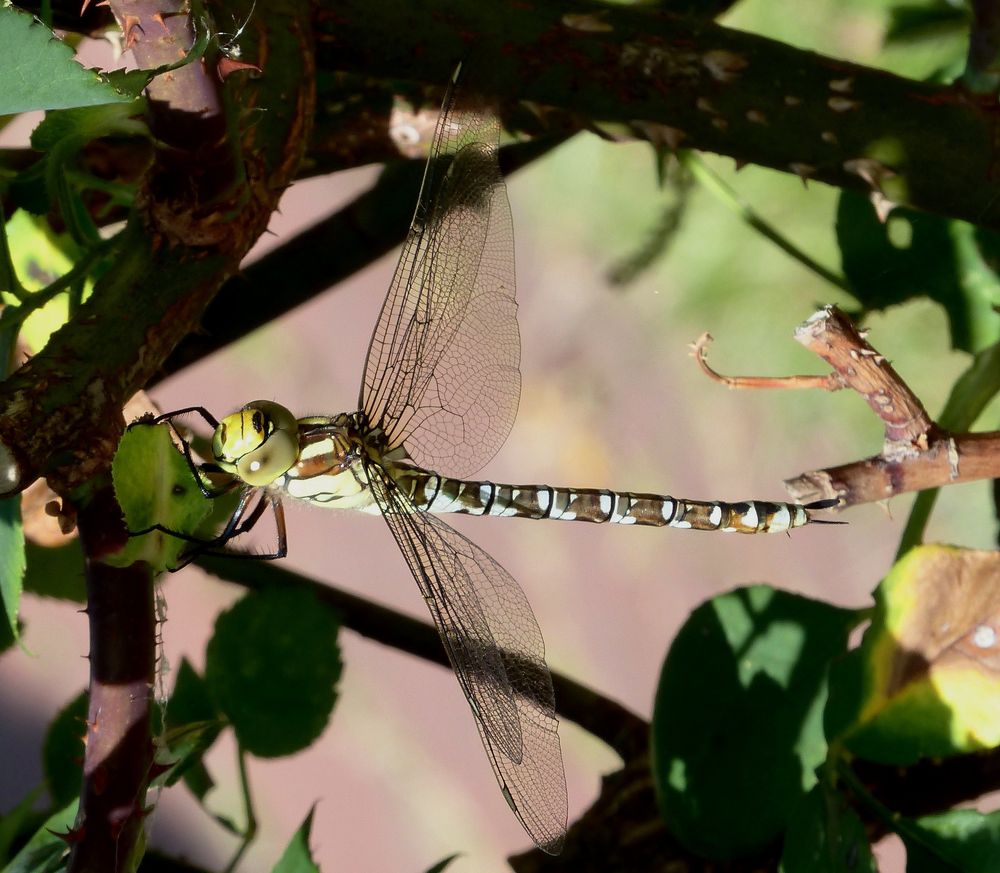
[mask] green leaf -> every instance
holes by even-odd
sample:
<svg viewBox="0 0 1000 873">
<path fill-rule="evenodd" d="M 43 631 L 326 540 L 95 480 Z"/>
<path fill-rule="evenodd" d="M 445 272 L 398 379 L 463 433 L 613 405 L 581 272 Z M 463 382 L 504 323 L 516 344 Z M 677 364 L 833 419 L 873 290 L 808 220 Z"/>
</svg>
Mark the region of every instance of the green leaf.
<svg viewBox="0 0 1000 873">
<path fill-rule="evenodd" d="M 995 873 L 1000 863 L 1000 812 L 983 813 L 973 809 L 955 809 L 908 822 L 906 827 L 899 830 L 907 849 L 907 873 L 940 873 L 945 870 L 960 873 Z"/>
<path fill-rule="evenodd" d="M 969 224 L 903 208 L 893 209 L 885 223 L 880 221 L 874 207 L 865 196 L 845 190 L 839 198 L 836 226 L 844 272 L 856 297 L 868 310 L 880 310 L 924 295 L 940 304 L 949 316 L 952 346 L 971 353 L 979 351 L 1000 340 L 1000 316 L 995 309 L 1000 303 L 1000 282 L 989 265 L 990 253 L 1000 249 L 1000 237 L 990 231 L 978 231 Z"/>
<path fill-rule="evenodd" d="M 0 499 L 0 598 L 3 602 L 4 612 L 7 626 L 14 639 L 18 639 L 18 616 L 25 566 L 25 545 L 20 514 L 20 497 Z"/>
<path fill-rule="evenodd" d="M 74 60 L 72 49 L 56 37 L 54 33 L 31 16 L 16 9 L 6 0 L 0 1 L 0 55 L 4 60 L 0 68 L 0 115 L 19 113 L 34 110 L 44 110 L 132 101 L 133 96 L 120 94 L 98 71 L 86 69 Z"/>
<path fill-rule="evenodd" d="M 945 35 L 966 36 L 970 23 L 969 10 L 966 6 L 945 2 L 920 5 L 914 4 L 894 4 L 889 7 L 889 23 L 885 36 L 886 43 L 913 43 L 924 40 L 939 40 Z"/>
<path fill-rule="evenodd" d="M 46 782 L 54 804 L 61 805 L 68 803 L 79 796 L 82 777 L 82 764 L 84 753 L 84 740 L 88 707 L 88 693 L 82 690 L 56 717 L 49 727 L 44 742 L 42 754 Z"/>
<path fill-rule="evenodd" d="M 320 873 L 320 869 L 313 859 L 309 845 L 310 834 L 315 810 L 315 805 L 310 810 L 302 824 L 298 829 L 279 860 L 273 868 L 272 873 Z"/>
<path fill-rule="evenodd" d="M 844 797 L 821 783 L 816 785 L 798 805 L 792 814 L 785 840 L 779 869 L 780 873 L 879 873 L 863 823 Z"/>
<path fill-rule="evenodd" d="M 47 112 L 45 119 L 31 133 L 31 147 L 38 151 L 48 153 L 71 142 L 75 151 L 94 139 L 107 136 L 126 137 L 150 137 L 149 129 L 141 118 L 135 117 L 141 107 L 129 105 L 101 105 Z"/>
<path fill-rule="evenodd" d="M 0 622 L 0 653 L 4 652 L 12 647 L 16 640 L 7 622 Z"/>
<path fill-rule="evenodd" d="M 881 763 L 905 766 L 925 758 L 966 753 L 1000 745 L 1000 677 L 997 667 L 998 638 L 996 617 L 1000 612 L 1000 553 L 925 545 L 911 550 L 894 567 L 876 591 L 876 609 L 860 647 L 834 667 L 831 677 L 831 694 L 826 716 L 827 736 L 839 739 L 854 755 Z"/>
<path fill-rule="evenodd" d="M 455 860 L 461 856 L 459 853 L 455 853 L 455 854 L 448 856 L 435 864 L 426 873 L 442 873 Z"/>
<path fill-rule="evenodd" d="M 33 216 L 23 210 L 17 210 L 7 223 L 6 229 L 13 256 L 13 266 L 27 291 L 39 291 L 72 269 L 77 248 L 54 234 L 45 219 Z M 68 302 L 65 294 L 52 299 L 28 315 L 21 328 L 21 337 L 36 354 L 44 347 L 52 333 L 68 321 Z M 4 295 L 7 303 L 17 302 L 12 298 Z"/>
<path fill-rule="evenodd" d="M 26 547 L 26 561 L 27 567 L 24 579 L 24 590 L 40 596 L 66 600 L 78 603 L 86 603 L 86 591 L 84 579 L 84 561 L 82 549 L 78 539 L 74 538 L 64 545 L 56 547 L 47 547 L 28 541 Z"/>
<path fill-rule="evenodd" d="M 0 863 L 4 863 L 8 860 L 11 847 L 18 839 L 22 831 L 26 829 L 33 818 L 38 818 L 38 814 L 34 812 L 34 806 L 44 792 L 44 786 L 40 785 L 27 793 L 17 804 L 14 808 L 0 817 Z"/>
<path fill-rule="evenodd" d="M 145 530 L 155 524 L 180 533 L 192 534 L 211 510 L 211 501 L 202 496 L 193 473 L 182 454 L 173 443 L 169 426 L 165 424 L 153 426 L 139 424 L 129 427 L 123 436 L 112 464 L 112 477 L 116 497 L 124 512 L 129 531 Z M 121 567 L 137 561 L 145 561 L 158 571 L 176 566 L 182 552 L 191 544 L 157 530 L 141 536 L 133 537 L 114 561 Z"/>
<path fill-rule="evenodd" d="M 159 739 L 160 744 L 155 759 L 162 772 L 153 779 L 153 785 L 172 786 L 182 779 L 200 802 L 215 785 L 204 764 L 204 756 L 217 739 L 225 725 L 221 718 L 208 721 L 192 722 L 168 729 Z"/>
<path fill-rule="evenodd" d="M 337 637 L 339 625 L 333 613 L 308 590 L 272 588 L 249 594 L 218 618 L 207 652 L 206 679 L 217 704 L 230 720 L 242 747 L 257 756 L 268 757 L 292 754 L 313 742 L 327 725 L 336 697 L 335 686 L 342 668 Z"/>
<path fill-rule="evenodd" d="M 203 762 L 204 754 L 214 743 L 225 726 L 212 700 L 206 682 L 194 669 L 187 660 L 183 659 L 177 673 L 177 679 L 167 707 L 166 730 L 162 739 L 163 747 L 157 755 L 158 762 L 172 768 L 160 778 L 164 785 L 173 785 L 182 777 L 187 787 L 201 801 L 215 785 Z"/>
<path fill-rule="evenodd" d="M 822 726 L 828 662 L 846 650 L 848 632 L 858 619 L 857 613 L 762 586 L 753 586 L 716 597 L 693 612 L 676 638 L 664 664 L 655 701 L 652 728 L 653 769 L 663 817 L 678 840 L 696 854 L 715 859 L 731 859 L 761 850 L 783 831 L 790 815 L 815 782 L 814 770 L 827 755 Z"/>
<path fill-rule="evenodd" d="M 187 659 L 183 658 L 177 671 L 175 686 L 168 703 L 166 723 L 168 727 L 177 727 L 194 722 L 207 721 L 218 717 L 219 713 L 214 704 L 207 684 L 204 678 L 200 676 Z"/>
<path fill-rule="evenodd" d="M 102 137 L 150 136 L 144 121 L 133 117 L 140 108 L 138 104 L 94 106 L 50 112 L 32 134 L 31 143 L 34 149 L 47 153 L 43 162 L 46 189 L 49 200 L 59 204 L 61 214 L 73 239 L 82 244 L 96 244 L 100 239 L 100 235 L 76 185 L 71 182 L 71 170 L 75 167 L 80 152 L 89 142 Z"/>
<path fill-rule="evenodd" d="M 2 873 L 52 873 L 63 869 L 64 857 L 68 851 L 68 845 L 61 835 L 65 835 L 73 829 L 77 813 L 78 802 L 75 800 L 48 818 L 8 865 L 4 867 Z"/>
<path fill-rule="evenodd" d="M 16 296 L 22 289 L 14 267 L 6 231 L 6 218 L 0 205 L 0 292 L 14 292 Z M 4 357 L 0 359 L 6 362 L 10 358 Z"/>
</svg>

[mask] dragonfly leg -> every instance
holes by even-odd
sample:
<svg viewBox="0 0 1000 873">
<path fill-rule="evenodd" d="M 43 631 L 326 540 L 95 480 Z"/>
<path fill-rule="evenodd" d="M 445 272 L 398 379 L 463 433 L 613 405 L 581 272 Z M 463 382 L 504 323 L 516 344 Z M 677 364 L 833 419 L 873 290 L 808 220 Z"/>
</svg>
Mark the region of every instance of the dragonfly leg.
<svg viewBox="0 0 1000 873">
<path fill-rule="evenodd" d="M 218 427 L 218 421 L 204 407 L 194 406 L 166 413 L 154 418 L 140 419 L 128 425 L 128 429 L 137 426 L 154 426 L 167 421 L 180 443 L 185 460 L 203 496 L 211 500 L 228 493 L 240 485 L 239 480 L 234 478 L 227 484 L 218 488 L 213 488 L 206 485 L 201 473 L 225 473 L 226 471 L 214 463 L 195 463 L 190 445 L 173 422 L 174 417 L 194 413 L 198 414 L 214 429 Z"/>
<path fill-rule="evenodd" d="M 129 537 L 141 536 L 153 532 L 158 532 L 191 544 L 192 548 L 181 554 L 181 563 L 170 569 L 175 571 L 187 565 L 197 555 L 219 550 L 229 541 L 244 532 L 250 530 L 259 519 L 266 504 L 262 495 L 248 516 L 247 509 L 257 492 L 255 489 L 246 489 L 224 530 L 217 536 L 210 539 L 205 539 L 183 532 L 174 530 L 159 523 L 154 524 L 140 530 L 128 532 Z"/>
<path fill-rule="evenodd" d="M 153 426 L 165 421 L 172 424 L 173 419 L 180 416 L 193 413 L 199 415 L 214 429 L 218 427 L 219 422 L 205 407 L 199 406 L 191 406 L 159 415 L 159 416 L 147 418 L 143 417 L 131 423 L 128 427 L 139 426 Z"/>
<path fill-rule="evenodd" d="M 202 540 L 186 536 L 181 538 L 193 544 L 193 548 L 187 550 L 180 557 L 181 562 L 174 570 L 184 567 L 199 555 L 217 555 L 235 559 L 276 560 L 285 557 L 287 553 L 287 536 L 283 506 L 279 497 L 275 495 L 268 495 L 256 489 L 248 489 L 241 498 L 240 502 L 223 531 L 212 540 Z M 278 542 L 275 551 L 268 553 L 248 553 L 229 551 L 222 548 L 227 543 L 254 528 L 269 506 L 274 516 Z M 246 511 L 254 496 L 258 497 L 257 502 L 249 512 Z"/>
</svg>

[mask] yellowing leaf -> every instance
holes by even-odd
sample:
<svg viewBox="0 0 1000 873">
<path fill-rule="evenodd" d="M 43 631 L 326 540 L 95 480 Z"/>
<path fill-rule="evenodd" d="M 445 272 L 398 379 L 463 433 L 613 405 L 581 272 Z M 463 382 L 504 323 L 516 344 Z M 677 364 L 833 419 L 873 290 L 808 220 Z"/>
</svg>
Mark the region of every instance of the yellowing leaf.
<svg viewBox="0 0 1000 873">
<path fill-rule="evenodd" d="M 45 220 L 32 216 L 23 210 L 17 210 L 7 223 L 6 229 L 14 267 L 22 284 L 29 291 L 38 291 L 73 268 L 73 262 L 58 245 Z M 68 320 L 68 303 L 66 294 L 60 294 L 26 318 L 21 330 L 21 337 L 35 354 L 46 345 L 50 335 Z M 14 303 L 13 298 L 3 294 L 6 303 Z"/>
<path fill-rule="evenodd" d="M 852 700 L 839 699 L 840 735 L 851 751 L 863 757 L 887 763 L 908 764 L 925 757 L 965 753 L 1000 745 L 1000 552 L 967 550 L 939 545 L 916 548 L 906 555 L 884 580 L 877 594 L 878 607 L 859 651 L 836 679 Z"/>
</svg>

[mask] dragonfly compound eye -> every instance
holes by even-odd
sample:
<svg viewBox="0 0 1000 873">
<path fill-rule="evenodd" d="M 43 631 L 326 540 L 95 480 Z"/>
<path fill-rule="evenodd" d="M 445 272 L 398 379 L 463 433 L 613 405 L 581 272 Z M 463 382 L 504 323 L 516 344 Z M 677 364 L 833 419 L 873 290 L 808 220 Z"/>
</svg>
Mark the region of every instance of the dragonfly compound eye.
<svg viewBox="0 0 1000 873">
<path fill-rule="evenodd" d="M 213 435 L 213 453 L 218 464 L 252 486 L 266 486 L 289 469 L 295 462 L 299 453 L 297 423 L 290 411 L 270 401 L 256 401 L 222 420 Z"/>
</svg>

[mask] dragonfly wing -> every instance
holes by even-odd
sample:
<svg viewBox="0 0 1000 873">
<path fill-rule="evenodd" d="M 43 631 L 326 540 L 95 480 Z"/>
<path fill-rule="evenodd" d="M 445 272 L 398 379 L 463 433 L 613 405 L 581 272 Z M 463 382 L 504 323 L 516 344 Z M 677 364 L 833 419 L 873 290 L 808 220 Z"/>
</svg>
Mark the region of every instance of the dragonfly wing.
<svg viewBox="0 0 1000 873">
<path fill-rule="evenodd" d="M 516 316 L 512 221 L 506 189 L 497 161 L 499 122 L 492 114 L 457 106 L 453 88 L 447 97 L 437 127 L 417 209 L 368 350 L 360 403 L 372 426 L 384 429 L 390 449 L 405 444 L 409 455 L 422 466 L 465 478 L 483 466 L 503 444 L 514 422 L 520 393 L 520 342 Z"/>
<path fill-rule="evenodd" d="M 514 579 L 480 548 L 438 518 L 415 508 L 383 471 L 374 467 L 368 469 L 372 488 L 384 516 L 422 592 L 460 684 L 468 700 L 484 746 L 504 796 L 534 842 L 547 852 L 558 853 L 565 837 L 567 817 L 567 795 L 551 678 L 544 659 L 544 645 L 539 627 L 523 592 Z"/>
</svg>

